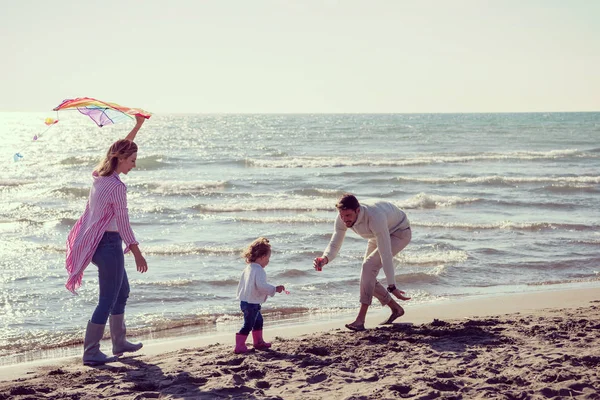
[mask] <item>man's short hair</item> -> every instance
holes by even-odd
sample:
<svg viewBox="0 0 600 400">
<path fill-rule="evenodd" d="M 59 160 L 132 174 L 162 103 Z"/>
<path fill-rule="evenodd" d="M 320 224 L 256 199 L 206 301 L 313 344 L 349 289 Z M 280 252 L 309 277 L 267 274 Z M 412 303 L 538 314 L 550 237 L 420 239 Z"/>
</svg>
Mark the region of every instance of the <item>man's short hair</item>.
<svg viewBox="0 0 600 400">
<path fill-rule="evenodd" d="M 360 205 L 358 201 L 354 195 L 349 193 L 346 193 L 341 196 L 336 205 L 337 210 L 354 210 L 359 209 Z"/>
</svg>

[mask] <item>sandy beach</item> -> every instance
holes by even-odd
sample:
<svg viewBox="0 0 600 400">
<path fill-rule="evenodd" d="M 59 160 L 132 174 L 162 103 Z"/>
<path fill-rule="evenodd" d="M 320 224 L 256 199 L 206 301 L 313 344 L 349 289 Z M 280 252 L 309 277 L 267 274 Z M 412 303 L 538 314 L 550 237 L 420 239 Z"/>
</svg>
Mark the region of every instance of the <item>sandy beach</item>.
<svg viewBox="0 0 600 400">
<path fill-rule="evenodd" d="M 140 354 L 121 358 L 119 362 L 97 368 L 83 367 L 77 357 L 0 367 L 0 399 L 86 399 L 109 398 L 132 399 L 160 398 L 171 399 L 204 399 L 225 398 L 248 399 L 471 399 L 475 398 L 526 399 L 600 399 L 600 291 L 596 288 L 537 292 L 498 297 L 476 298 L 441 304 L 407 308 L 407 313 L 403 320 L 390 326 L 378 326 L 377 322 L 386 315 L 380 308 L 370 314 L 366 331 L 355 333 L 344 330 L 342 320 L 302 326 L 274 327 L 266 337 L 274 342 L 268 351 L 254 351 L 246 355 L 234 355 L 229 335 L 195 338 L 184 338 L 147 344 Z"/>
</svg>

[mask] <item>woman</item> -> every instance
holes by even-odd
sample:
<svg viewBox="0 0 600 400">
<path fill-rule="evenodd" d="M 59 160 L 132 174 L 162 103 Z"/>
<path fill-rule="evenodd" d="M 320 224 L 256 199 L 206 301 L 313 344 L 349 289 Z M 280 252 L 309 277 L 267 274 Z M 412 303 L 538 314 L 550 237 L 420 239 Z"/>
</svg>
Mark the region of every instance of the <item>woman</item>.
<svg viewBox="0 0 600 400">
<path fill-rule="evenodd" d="M 99 365 L 114 361 L 125 352 L 133 352 L 142 348 L 142 343 L 133 344 L 126 340 L 126 329 L 124 321 L 124 311 L 130 288 L 124 265 L 124 253 L 133 252 L 138 272 L 144 273 L 148 269 L 146 261 L 141 252 L 130 225 L 127 206 L 126 187 L 118 176 L 122 173 L 126 174 L 136 166 L 137 146 L 133 141 L 145 119 L 142 115 L 136 115 L 136 125 L 124 140 L 117 141 L 110 147 L 105 158 L 93 172 L 93 183 L 84 213 L 70 231 L 67 241 L 66 269 L 70 275 L 66 284 L 67 289 L 76 294 L 75 290 L 80 287 L 84 270 L 91 262 L 98 267 L 99 285 L 99 297 L 98 304 L 87 326 L 84 342 L 83 365 Z M 100 341 L 103 336 L 106 324 L 109 319 L 113 357 L 109 357 L 100 351 Z M 122 250 L 122 240 L 127 246 Z"/>
</svg>

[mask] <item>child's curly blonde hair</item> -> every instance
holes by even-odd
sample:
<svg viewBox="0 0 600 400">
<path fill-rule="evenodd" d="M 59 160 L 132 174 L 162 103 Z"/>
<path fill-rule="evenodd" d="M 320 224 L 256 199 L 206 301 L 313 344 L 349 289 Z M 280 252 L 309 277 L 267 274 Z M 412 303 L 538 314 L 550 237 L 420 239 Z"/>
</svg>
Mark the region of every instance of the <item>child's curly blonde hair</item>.
<svg viewBox="0 0 600 400">
<path fill-rule="evenodd" d="M 259 258 L 268 254 L 271 252 L 271 246 L 268 239 L 264 237 L 260 237 L 255 240 L 246 248 L 242 254 L 242 256 L 246 261 L 248 263 L 255 262 Z"/>
</svg>

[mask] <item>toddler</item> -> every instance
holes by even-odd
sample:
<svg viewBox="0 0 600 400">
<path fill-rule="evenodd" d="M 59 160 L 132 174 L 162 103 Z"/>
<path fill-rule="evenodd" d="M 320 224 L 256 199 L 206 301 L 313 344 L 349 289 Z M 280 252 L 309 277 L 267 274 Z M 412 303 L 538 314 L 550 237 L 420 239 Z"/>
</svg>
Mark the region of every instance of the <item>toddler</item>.
<svg viewBox="0 0 600 400">
<path fill-rule="evenodd" d="M 236 335 L 236 344 L 234 352 L 238 355 L 249 351 L 245 343 L 250 331 L 252 331 L 253 341 L 253 345 L 255 349 L 267 349 L 272 345 L 263 340 L 263 318 L 261 314 L 261 304 L 265 302 L 268 296 L 273 296 L 275 292 L 280 293 L 285 290 L 284 285 L 274 286 L 269 284 L 264 269 L 269 263 L 271 252 L 271 246 L 267 238 L 261 237 L 252 242 L 242 254 L 248 264 L 242 273 L 237 291 L 237 299 L 240 300 L 240 307 L 244 316 L 244 325 Z"/>
</svg>

